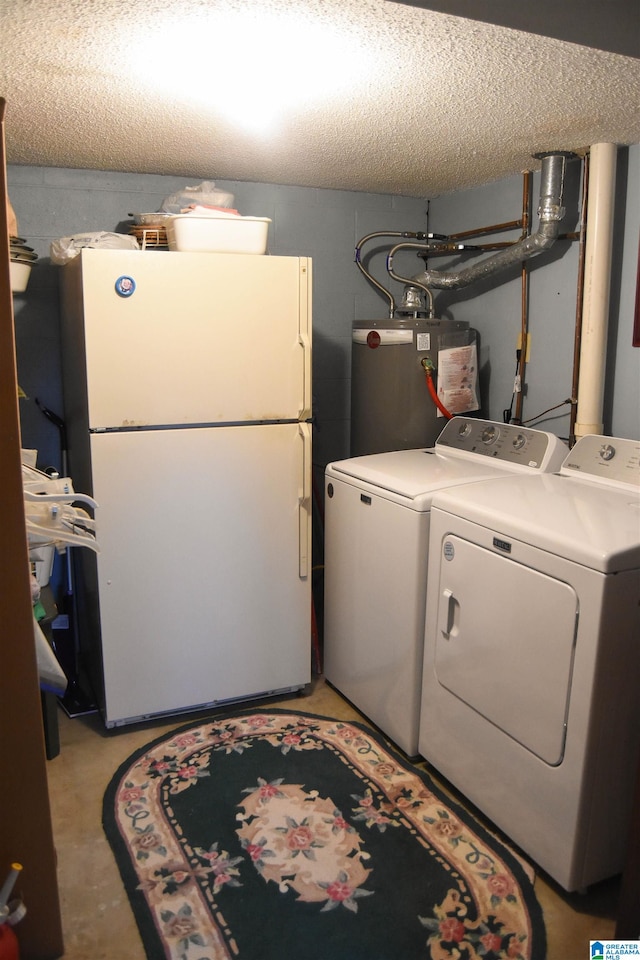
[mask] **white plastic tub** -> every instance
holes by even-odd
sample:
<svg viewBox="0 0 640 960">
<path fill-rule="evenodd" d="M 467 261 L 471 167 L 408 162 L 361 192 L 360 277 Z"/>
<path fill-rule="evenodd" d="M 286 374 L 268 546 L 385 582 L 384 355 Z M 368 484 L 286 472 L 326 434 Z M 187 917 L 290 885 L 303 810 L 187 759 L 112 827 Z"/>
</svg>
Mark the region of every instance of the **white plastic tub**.
<svg viewBox="0 0 640 960">
<path fill-rule="evenodd" d="M 166 220 L 166 230 L 169 249 L 174 251 L 259 254 L 266 253 L 268 226 L 271 220 L 267 218 L 245 217 L 218 217 L 212 216 L 200 217 L 192 215 L 175 215 Z"/>
</svg>

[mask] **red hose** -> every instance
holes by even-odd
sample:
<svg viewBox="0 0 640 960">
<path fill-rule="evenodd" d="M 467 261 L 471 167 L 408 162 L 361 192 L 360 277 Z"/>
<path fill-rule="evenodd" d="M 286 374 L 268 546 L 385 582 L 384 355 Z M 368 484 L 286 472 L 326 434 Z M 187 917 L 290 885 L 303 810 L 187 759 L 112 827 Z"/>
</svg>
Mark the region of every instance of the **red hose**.
<svg viewBox="0 0 640 960">
<path fill-rule="evenodd" d="M 434 384 L 431 369 L 426 369 L 426 379 L 427 385 L 431 398 L 438 409 L 447 419 L 451 419 L 453 415 L 442 403 L 439 398 Z"/>
</svg>

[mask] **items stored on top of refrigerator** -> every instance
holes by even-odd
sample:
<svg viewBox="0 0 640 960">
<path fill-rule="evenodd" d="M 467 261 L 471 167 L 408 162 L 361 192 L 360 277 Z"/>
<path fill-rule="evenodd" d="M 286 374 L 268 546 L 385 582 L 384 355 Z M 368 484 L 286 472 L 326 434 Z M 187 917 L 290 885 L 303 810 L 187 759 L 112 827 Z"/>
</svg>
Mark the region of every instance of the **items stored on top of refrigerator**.
<svg viewBox="0 0 640 960">
<path fill-rule="evenodd" d="M 103 231 L 92 231 L 90 232 L 82 232 L 53 240 L 50 245 L 50 256 L 53 263 L 63 267 L 67 262 L 77 257 L 81 249 L 112 249 L 139 250 L 137 238 L 119 233 Z"/>
<path fill-rule="evenodd" d="M 76 485 L 96 498 L 100 556 L 79 557 L 76 585 L 82 654 L 107 726 L 233 701 L 302 689 L 310 681 L 311 535 L 311 262 L 308 258 L 191 253 L 171 258 L 158 251 L 134 252 L 85 249 L 63 269 L 63 369 L 70 472 Z"/>
<path fill-rule="evenodd" d="M 161 205 L 161 212 L 173 215 L 182 213 L 196 205 L 212 207 L 220 209 L 232 209 L 234 204 L 234 194 L 216 187 L 215 181 L 203 181 L 198 184 L 185 186 L 164 199 Z"/>
<path fill-rule="evenodd" d="M 134 212 L 127 215 L 133 221 L 128 234 L 100 231 L 78 233 L 54 240 L 49 247 L 53 263 L 63 265 L 76 257 L 81 249 L 129 249 L 156 250 L 167 249 L 179 252 L 192 252 L 266 254 L 270 219 L 262 216 L 245 216 L 233 207 L 234 194 L 215 188 L 215 183 L 206 181 L 194 186 L 188 186 L 167 197 L 156 212 Z"/>
<path fill-rule="evenodd" d="M 233 207 L 234 195 L 216 188 L 214 182 L 205 181 L 197 185 L 187 187 L 163 201 L 162 209 L 173 214 L 164 224 L 170 251 L 192 252 L 264 254 L 267 248 L 268 227 L 271 222 L 269 218 L 242 215 Z"/>
<path fill-rule="evenodd" d="M 169 249 L 173 251 L 261 254 L 266 253 L 268 230 L 271 219 L 227 214 L 201 211 L 197 209 L 191 212 L 170 217 L 165 224 Z"/>
</svg>

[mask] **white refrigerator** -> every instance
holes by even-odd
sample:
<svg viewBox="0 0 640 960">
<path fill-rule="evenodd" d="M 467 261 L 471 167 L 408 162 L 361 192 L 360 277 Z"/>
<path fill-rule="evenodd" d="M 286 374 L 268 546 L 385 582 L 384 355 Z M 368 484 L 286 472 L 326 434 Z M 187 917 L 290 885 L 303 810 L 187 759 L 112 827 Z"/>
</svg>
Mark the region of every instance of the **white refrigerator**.
<svg viewBox="0 0 640 960">
<path fill-rule="evenodd" d="M 76 487 L 97 500 L 96 525 L 100 555 L 78 550 L 75 588 L 80 649 L 107 727 L 228 702 L 299 690 L 311 680 L 311 260 L 295 257 L 85 249 L 62 269 L 62 337 L 68 469 Z"/>
</svg>

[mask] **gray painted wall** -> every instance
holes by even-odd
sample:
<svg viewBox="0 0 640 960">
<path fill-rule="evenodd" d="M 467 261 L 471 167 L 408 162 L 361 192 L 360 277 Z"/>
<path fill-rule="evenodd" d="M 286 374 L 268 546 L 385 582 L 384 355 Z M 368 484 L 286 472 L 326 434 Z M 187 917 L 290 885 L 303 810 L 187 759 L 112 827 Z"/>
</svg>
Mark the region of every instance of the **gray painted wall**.
<svg viewBox="0 0 640 960">
<path fill-rule="evenodd" d="M 314 460 L 319 474 L 328 461 L 349 455 L 350 331 L 353 320 L 388 316 L 388 304 L 363 278 L 353 261 L 355 242 L 372 231 L 427 230 L 427 201 L 383 195 L 222 181 L 218 185 L 235 193 L 237 207 L 243 214 L 270 217 L 269 251 L 275 255 L 311 255 L 314 265 L 314 395 L 316 422 Z M 20 166 L 8 167 L 9 195 L 18 218 L 20 234 L 39 255 L 25 294 L 14 296 L 19 380 L 29 399 L 21 401 L 23 445 L 40 450 L 39 466 L 59 465 L 58 430 L 38 411 L 33 398 L 62 414 L 59 341 L 58 269 L 49 259 L 50 240 L 84 231 L 127 229 L 128 212 L 156 211 L 163 199 L 191 181 L 175 177 Z M 631 347 L 640 221 L 640 146 L 619 150 L 616 227 L 605 404 L 605 433 L 640 439 L 640 349 Z M 526 372 L 525 420 L 570 396 L 576 299 L 577 243 L 558 242 L 551 252 L 532 264 L 530 295 L 531 360 Z M 479 331 L 483 415 L 499 420 L 510 402 L 520 321 L 519 269 L 486 285 L 436 296 L 436 314 L 469 321 Z M 435 232 L 453 232 L 518 219 L 522 204 L 522 181 L 518 177 L 431 201 L 428 228 Z M 580 164 L 568 176 L 564 230 L 574 229 L 579 220 Z M 385 285 L 384 253 L 375 242 L 366 246 L 371 271 Z M 568 435 L 568 407 L 538 423 L 561 436 Z M 419 272 L 422 263 L 411 253 L 394 261 L 394 268 L 405 275 Z M 533 226 L 539 183 L 533 178 Z M 431 265 L 441 269 L 447 265 L 441 260 Z M 395 297 L 402 287 L 392 282 Z"/>
</svg>

